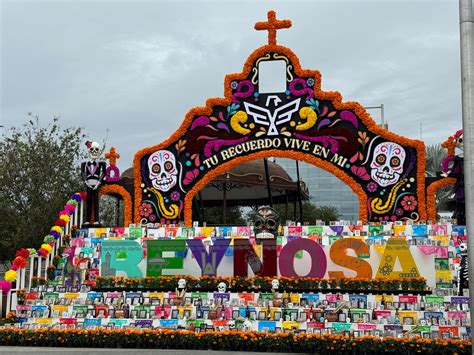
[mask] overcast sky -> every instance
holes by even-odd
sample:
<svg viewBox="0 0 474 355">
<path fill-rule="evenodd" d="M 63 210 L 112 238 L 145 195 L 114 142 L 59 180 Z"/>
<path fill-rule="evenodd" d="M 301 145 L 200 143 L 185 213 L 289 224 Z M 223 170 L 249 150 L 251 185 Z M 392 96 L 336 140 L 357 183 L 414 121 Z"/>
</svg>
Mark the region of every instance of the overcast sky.
<svg viewBox="0 0 474 355">
<path fill-rule="evenodd" d="M 357 101 L 366 106 L 385 105 L 385 117 L 391 131 L 412 138 L 420 139 L 420 122 L 423 128 L 422 137 L 427 144 L 438 143 L 461 127 L 461 102 L 458 0 L 433 1 L 317 1 L 313 0 L 257 1 L 39 1 L 1 0 L 1 125 L 8 127 L 27 122 L 26 112 L 37 113 L 45 124 L 55 115 L 61 115 L 62 126 L 82 126 L 92 140 L 102 141 L 109 129 L 108 146 L 114 145 L 122 156 L 118 165 L 123 169 L 131 165 L 134 153 L 141 148 L 159 143 L 167 138 L 179 126 L 189 108 L 204 105 L 206 98 L 223 96 L 223 81 L 226 73 L 240 72 L 246 59 L 252 51 L 267 42 L 267 34 L 253 30 L 254 22 L 265 20 L 267 11 L 274 8 L 279 19 L 292 19 L 292 29 L 278 31 L 278 44 L 289 47 L 299 56 L 302 68 L 321 70 L 323 91 L 338 90 L 346 101 Z M 370 110 L 373 118 L 380 122 L 380 110 Z"/>
</svg>

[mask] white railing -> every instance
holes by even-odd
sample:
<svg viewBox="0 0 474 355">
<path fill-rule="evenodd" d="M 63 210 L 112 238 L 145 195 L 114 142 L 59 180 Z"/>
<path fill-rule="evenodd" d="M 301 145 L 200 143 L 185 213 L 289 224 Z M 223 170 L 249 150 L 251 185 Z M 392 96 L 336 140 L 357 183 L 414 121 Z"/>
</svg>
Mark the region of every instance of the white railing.
<svg viewBox="0 0 474 355">
<path fill-rule="evenodd" d="M 0 289 L 0 316 L 3 317 L 11 311 L 16 310 L 17 300 L 16 294 L 18 290 L 23 288 L 28 291 L 32 288 L 33 278 L 34 276 L 47 279 L 47 274 L 48 266 L 53 265 L 54 256 L 56 255 L 59 248 L 63 243 L 63 234 L 61 234 L 60 238 L 57 239 L 50 254 L 49 254 L 47 258 L 42 258 L 36 255 L 30 256 L 29 263 L 26 268 L 17 270 L 17 278 L 15 288 L 11 290 L 7 293 L 5 308 L 5 312 L 3 312 L 3 293 Z M 84 203 L 81 201 L 69 221 L 64 228 L 64 234 L 70 234 L 73 225 L 80 227 L 83 221 L 83 215 Z"/>
</svg>

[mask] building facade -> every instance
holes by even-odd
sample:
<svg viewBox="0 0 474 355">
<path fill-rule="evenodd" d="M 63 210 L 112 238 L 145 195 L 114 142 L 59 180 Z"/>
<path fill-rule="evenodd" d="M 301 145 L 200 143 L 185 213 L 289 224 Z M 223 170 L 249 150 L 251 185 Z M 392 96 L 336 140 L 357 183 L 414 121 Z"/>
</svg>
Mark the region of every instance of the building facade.
<svg viewBox="0 0 474 355">
<path fill-rule="evenodd" d="M 309 191 L 310 197 L 310 201 L 317 206 L 321 206 L 325 205 L 334 206 L 339 211 L 340 219 L 344 220 L 357 221 L 359 212 L 359 202 L 357 197 L 350 187 L 329 172 L 303 161 L 299 161 L 300 178 L 306 185 Z M 275 158 L 276 162 L 285 169 L 294 181 L 297 181 L 296 161 L 291 159 Z"/>
</svg>

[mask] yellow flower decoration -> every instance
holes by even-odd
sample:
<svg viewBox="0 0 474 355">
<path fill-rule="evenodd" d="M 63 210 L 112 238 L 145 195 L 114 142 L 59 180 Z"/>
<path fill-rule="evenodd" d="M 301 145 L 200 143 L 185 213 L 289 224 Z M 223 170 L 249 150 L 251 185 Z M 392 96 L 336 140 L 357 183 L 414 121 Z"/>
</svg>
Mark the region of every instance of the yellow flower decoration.
<svg viewBox="0 0 474 355">
<path fill-rule="evenodd" d="M 57 226 L 53 226 L 51 229 L 51 231 L 54 231 L 59 233 L 62 234 L 63 230 L 61 227 Z"/>
<path fill-rule="evenodd" d="M 303 131 L 303 130 L 307 130 L 313 127 L 315 124 L 318 118 L 316 112 L 309 107 L 304 107 L 299 110 L 299 115 L 301 119 L 306 119 L 306 123 L 299 124 L 296 126 L 296 130 Z"/>
<path fill-rule="evenodd" d="M 51 253 L 52 249 L 52 247 L 48 244 L 42 244 L 41 247 L 42 248 L 48 251 L 48 253 Z"/>
<path fill-rule="evenodd" d="M 70 219 L 71 218 L 67 215 L 65 214 L 61 214 L 63 215 L 60 215 L 59 219 L 63 220 L 67 223 L 69 223 Z"/>
<path fill-rule="evenodd" d="M 4 276 L 4 279 L 9 282 L 13 282 L 16 281 L 17 277 L 17 272 L 13 270 L 10 270 L 6 272 Z"/>
<path fill-rule="evenodd" d="M 243 123 L 247 122 L 248 117 L 246 112 L 242 111 L 239 111 L 231 117 L 231 126 L 234 131 L 243 135 L 247 135 L 252 131 L 248 129 L 241 126 Z"/>
</svg>

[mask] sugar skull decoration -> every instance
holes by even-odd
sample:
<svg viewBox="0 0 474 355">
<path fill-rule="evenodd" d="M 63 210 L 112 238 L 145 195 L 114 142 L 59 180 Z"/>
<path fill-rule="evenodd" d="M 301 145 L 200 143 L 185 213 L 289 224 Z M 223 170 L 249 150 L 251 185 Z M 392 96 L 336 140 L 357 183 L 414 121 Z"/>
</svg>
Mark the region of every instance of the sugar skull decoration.
<svg viewBox="0 0 474 355">
<path fill-rule="evenodd" d="M 220 282 L 217 287 L 218 293 L 225 293 L 227 289 L 227 286 L 225 282 Z"/>
<path fill-rule="evenodd" d="M 271 283 L 272 287 L 273 290 L 277 290 L 279 287 L 279 280 L 277 279 L 273 279 Z"/>
<path fill-rule="evenodd" d="M 185 289 L 186 287 L 186 280 L 182 278 L 178 280 L 178 289 Z"/>
<path fill-rule="evenodd" d="M 406 155 L 405 149 L 398 144 L 391 142 L 384 142 L 377 145 L 374 150 L 373 159 L 370 166 L 371 168 L 371 176 L 373 180 L 383 187 L 395 184 L 399 181 L 400 177 L 403 172 L 403 166 Z"/>
<path fill-rule="evenodd" d="M 261 206 L 257 211 L 254 217 L 253 223 L 255 236 L 260 239 L 276 238 L 278 235 L 278 229 L 280 225 L 280 217 L 278 213 L 272 208 L 268 206 Z"/>
<path fill-rule="evenodd" d="M 158 190 L 163 192 L 167 192 L 176 185 L 177 181 L 178 169 L 175 156 L 171 152 L 167 150 L 159 150 L 152 154 L 148 159 L 149 177 L 154 188 Z"/>
</svg>

